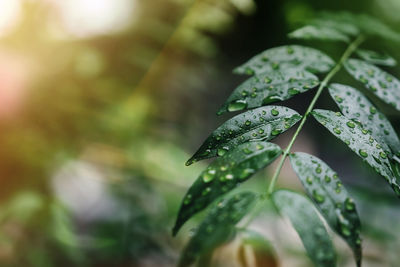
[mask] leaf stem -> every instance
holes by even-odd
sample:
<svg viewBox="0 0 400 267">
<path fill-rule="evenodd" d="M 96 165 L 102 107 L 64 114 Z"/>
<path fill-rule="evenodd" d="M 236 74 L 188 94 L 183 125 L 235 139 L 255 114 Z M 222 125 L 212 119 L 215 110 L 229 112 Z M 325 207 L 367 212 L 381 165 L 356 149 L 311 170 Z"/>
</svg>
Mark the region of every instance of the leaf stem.
<svg viewBox="0 0 400 267">
<path fill-rule="evenodd" d="M 364 35 L 359 35 L 347 48 L 340 59 L 335 66 L 326 76 L 320 84 L 316 93 L 313 98 L 304 115 L 300 123 L 288 145 L 284 151 L 279 163 L 275 171 L 267 190 L 267 196 L 271 195 L 274 189 L 276 182 L 284 164 L 286 158 L 289 154 L 292 147 L 296 139 L 303 127 L 309 115 L 313 109 L 317 101 L 323 90 L 336 73 L 340 70 L 343 64 L 357 48 L 365 39 Z"/>
</svg>

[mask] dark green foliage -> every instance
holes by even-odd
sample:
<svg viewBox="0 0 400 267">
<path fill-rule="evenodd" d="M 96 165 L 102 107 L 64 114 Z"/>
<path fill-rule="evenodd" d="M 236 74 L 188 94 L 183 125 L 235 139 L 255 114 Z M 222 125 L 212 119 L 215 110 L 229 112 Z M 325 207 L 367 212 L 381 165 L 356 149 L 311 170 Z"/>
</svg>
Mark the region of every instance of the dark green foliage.
<svg viewBox="0 0 400 267">
<path fill-rule="evenodd" d="M 315 157 L 305 153 L 296 152 L 290 155 L 290 160 L 294 170 L 300 179 L 307 193 L 328 223 L 332 229 L 338 233 L 349 245 L 353 249 L 356 260 L 359 266 L 361 263 L 361 240 L 359 235 L 361 228 L 360 222 L 354 201 L 348 194 L 337 174 L 325 163 L 321 160 Z"/>
<path fill-rule="evenodd" d="M 242 192 L 242 193 L 234 195 L 231 198 L 222 200 L 215 204 L 210 211 L 207 216 L 198 228 L 198 229 L 185 248 L 183 252 L 178 267 L 184 267 L 189 266 L 200 255 L 209 252 L 230 239 L 236 234 L 235 226 L 251 208 L 256 199 L 256 194 L 249 192 Z"/>
<path fill-rule="evenodd" d="M 312 112 L 315 119 L 323 125 L 334 135 L 342 141 L 354 152 L 368 164 L 378 173 L 383 176 L 392 187 L 396 194 L 400 196 L 400 186 L 399 181 L 395 178 L 390 166 L 390 162 L 387 155 L 380 144 L 372 136 L 367 129 L 363 128 L 358 124 L 351 120 L 345 117 L 341 114 L 326 110 L 317 109 Z"/>
<path fill-rule="evenodd" d="M 245 74 L 250 75 L 268 73 L 268 72 L 272 73 L 277 70 L 295 69 L 300 70 L 306 70 L 317 73 L 323 73 L 328 71 L 334 66 L 334 61 L 329 57 L 320 51 L 312 48 L 296 45 L 292 45 L 288 46 L 283 46 L 269 49 L 253 57 L 249 61 L 235 69 L 234 72 L 238 74 Z"/>
<path fill-rule="evenodd" d="M 281 149 L 276 145 L 271 143 L 259 141 L 255 141 L 239 145 L 210 164 L 190 188 L 182 201 L 182 205 L 175 225 L 173 231 L 174 236 L 179 229 L 191 216 L 207 207 L 212 202 L 219 197 L 233 189 L 253 175 L 256 172 L 273 162 L 281 153 Z"/>
<path fill-rule="evenodd" d="M 271 200 L 280 212 L 288 217 L 299 235 L 310 258 L 316 266 L 336 266 L 336 254 L 329 236 L 318 214 L 317 210 L 332 229 L 345 240 L 353 251 L 357 265 L 361 266 L 362 255 L 361 226 L 354 201 L 342 184 L 335 171 L 317 157 L 303 153 L 290 153 L 293 144 L 310 114 L 360 157 L 389 183 L 397 195 L 400 196 L 400 141 L 388 118 L 365 96 L 355 88 L 337 83 L 328 86 L 331 96 L 343 113 L 313 108 L 321 93 L 338 71 L 344 68 L 374 94 L 395 109 L 400 110 L 400 81 L 374 65 L 395 66 L 397 61 L 390 56 L 359 48 L 362 43 L 376 37 L 400 41 L 400 35 L 372 17 L 341 12 L 322 14 L 311 20 L 303 27 L 289 34 L 291 38 L 307 40 L 312 39 L 350 43 L 336 64 L 328 55 L 316 49 L 297 45 L 282 46 L 268 49 L 236 68 L 234 73 L 253 75 L 236 88 L 217 114 L 255 108 L 234 117 L 222 125 L 209 136 L 187 164 L 203 159 L 219 156 L 200 176 L 188 191 L 183 201 L 174 230 L 174 235 L 185 221 L 248 178 L 257 171 L 265 167 L 282 154 L 267 191 L 262 199 Z M 181 265 L 193 262 L 198 255 L 214 248 L 231 237 L 237 220 L 229 221 L 222 220 L 226 226 L 215 224 L 218 230 L 211 236 L 205 232 L 207 227 L 219 217 L 217 208 L 213 208 L 184 252 Z M 274 191 L 275 183 L 288 156 L 307 193 L 313 202 L 299 194 L 285 190 Z M 315 86 L 317 90 L 303 117 L 289 108 L 278 106 L 267 106 L 271 103 L 286 100 L 300 93 L 306 92 Z M 285 150 L 266 142 L 290 128 L 302 120 Z M 320 74 L 329 72 L 321 82 L 314 73 Z M 355 53 L 364 60 L 349 59 Z M 246 213 L 244 208 L 238 217 L 242 218 Z"/>
<path fill-rule="evenodd" d="M 313 207 L 311 202 L 301 195 L 287 190 L 279 190 L 274 192 L 271 199 L 281 214 L 288 217 L 299 235 L 310 258 L 316 266 L 327 267 L 336 265 L 336 254 L 333 245 L 324 225 Z"/>
<path fill-rule="evenodd" d="M 285 107 L 277 106 L 269 106 L 248 111 L 234 117 L 223 124 L 212 133 L 201 146 L 195 154 L 187 161 L 186 166 L 200 160 L 224 155 L 227 152 L 238 145 L 253 140 L 270 140 L 290 128 L 300 120 L 301 116 L 295 111 Z"/>
</svg>

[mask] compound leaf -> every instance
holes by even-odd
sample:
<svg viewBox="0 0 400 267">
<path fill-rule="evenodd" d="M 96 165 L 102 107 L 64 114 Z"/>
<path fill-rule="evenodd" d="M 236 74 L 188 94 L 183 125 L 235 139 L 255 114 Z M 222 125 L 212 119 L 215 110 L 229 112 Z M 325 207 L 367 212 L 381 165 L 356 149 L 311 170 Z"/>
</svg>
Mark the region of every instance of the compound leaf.
<svg viewBox="0 0 400 267">
<path fill-rule="evenodd" d="M 395 131 L 390 122 L 383 113 L 382 113 L 359 91 L 349 86 L 338 84 L 332 84 L 328 86 L 330 94 L 344 115 L 348 118 L 357 122 L 370 132 L 376 141 L 382 145 L 384 151 L 389 155 L 396 154 L 400 155 L 400 141 Z"/>
<path fill-rule="evenodd" d="M 367 88 L 378 97 L 385 102 L 391 105 L 396 109 L 400 111 L 400 81 L 396 78 L 390 74 L 371 64 L 361 60 L 353 59 L 348 59 L 344 65 L 347 71 L 356 79 L 364 84 L 366 88 Z"/>
<path fill-rule="evenodd" d="M 346 190 L 343 186 L 336 173 L 325 163 L 316 157 L 305 153 L 298 152 L 290 155 L 291 164 L 294 170 L 300 179 L 307 193 L 311 198 L 332 229 L 338 233 L 349 245 L 352 249 L 358 266 L 361 266 L 361 240 L 359 235 L 361 226 L 354 202 L 349 196 Z"/>
<path fill-rule="evenodd" d="M 378 173 L 383 176 L 393 189 L 398 196 L 400 196 L 400 188 L 399 181 L 397 181 L 391 169 L 390 162 L 387 155 L 382 148 L 382 146 L 372 137 L 368 131 L 353 121 L 343 116 L 338 112 L 336 113 L 332 111 L 317 109 L 312 112 L 315 119 L 323 125 L 333 134 L 342 141 L 346 143 L 347 146 L 359 156 Z"/>
<path fill-rule="evenodd" d="M 255 56 L 245 63 L 234 70 L 234 73 L 251 75 L 272 72 L 278 70 L 294 69 L 301 70 L 306 70 L 315 73 L 323 73 L 329 71 L 334 65 L 334 61 L 329 57 L 327 55 L 316 49 L 297 45 L 290 45 L 286 46 L 282 46 L 269 49 Z"/>
<path fill-rule="evenodd" d="M 327 267 L 336 265 L 336 254 L 329 236 L 322 221 L 320 219 L 312 204 L 308 199 L 297 193 L 286 190 L 278 190 L 273 193 L 272 198 L 274 204 L 280 212 L 283 215 L 287 216 L 290 220 L 293 226 L 299 235 L 310 258 L 316 266 Z"/>
<path fill-rule="evenodd" d="M 176 223 L 173 229 L 174 236 L 182 225 L 192 216 L 205 208 L 216 199 L 234 188 L 239 184 L 251 177 L 254 173 L 270 164 L 280 155 L 282 151 L 278 145 L 261 141 L 259 142 L 250 142 L 239 145 L 227 153 L 210 164 L 207 169 L 203 171 L 194 183 L 189 189 L 183 200 L 177 219 Z"/>
<path fill-rule="evenodd" d="M 294 31 L 288 34 L 289 38 L 297 39 L 312 40 L 317 40 L 338 41 L 349 42 L 349 37 L 334 28 L 323 26 L 311 25 L 307 25 Z"/>
<path fill-rule="evenodd" d="M 394 66 L 397 64 L 396 60 L 392 57 L 385 53 L 379 53 L 371 50 L 361 49 L 356 49 L 356 54 L 362 59 L 372 64 L 388 66 Z"/>
<path fill-rule="evenodd" d="M 277 71 L 258 75 L 250 78 L 236 88 L 226 102 L 217 113 L 219 115 L 228 111 L 230 112 L 240 110 L 247 108 L 253 108 L 265 105 L 278 101 L 282 101 L 290 98 L 296 95 L 307 91 L 319 84 L 318 78 L 313 74 L 309 72 L 300 70 L 288 70 L 284 71 Z"/>
<path fill-rule="evenodd" d="M 291 127 L 299 121 L 301 117 L 297 112 L 288 108 L 280 106 L 268 106 L 247 111 L 234 117 L 227 121 L 215 130 L 205 141 L 194 155 L 187 161 L 186 166 L 200 160 L 224 155 L 226 152 L 240 144 L 253 140 L 270 140 Z"/>
<path fill-rule="evenodd" d="M 216 248 L 230 239 L 235 235 L 235 226 L 247 213 L 253 205 L 257 198 L 255 194 L 250 192 L 242 192 L 231 197 L 231 198 L 222 200 L 214 205 L 207 216 L 198 228 L 198 229 L 185 248 L 182 254 L 178 267 L 185 267 L 189 266 L 201 255 L 212 251 Z"/>
</svg>

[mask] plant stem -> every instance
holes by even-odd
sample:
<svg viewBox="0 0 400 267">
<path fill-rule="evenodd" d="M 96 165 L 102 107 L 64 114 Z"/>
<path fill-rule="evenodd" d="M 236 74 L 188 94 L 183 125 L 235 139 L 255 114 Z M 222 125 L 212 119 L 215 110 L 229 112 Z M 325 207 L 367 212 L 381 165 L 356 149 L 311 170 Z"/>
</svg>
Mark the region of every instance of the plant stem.
<svg viewBox="0 0 400 267">
<path fill-rule="evenodd" d="M 275 171 L 267 190 L 267 196 L 271 195 L 274 189 L 276 182 L 284 164 L 286 158 L 289 154 L 292 147 L 296 139 L 304 125 L 309 115 L 313 109 L 317 101 L 323 90 L 332 78 L 341 68 L 343 64 L 364 40 L 364 36 L 359 35 L 347 48 L 340 59 L 335 66 L 326 76 L 320 84 L 316 93 L 313 98 L 304 115 L 297 129 L 285 150 Z"/>
</svg>

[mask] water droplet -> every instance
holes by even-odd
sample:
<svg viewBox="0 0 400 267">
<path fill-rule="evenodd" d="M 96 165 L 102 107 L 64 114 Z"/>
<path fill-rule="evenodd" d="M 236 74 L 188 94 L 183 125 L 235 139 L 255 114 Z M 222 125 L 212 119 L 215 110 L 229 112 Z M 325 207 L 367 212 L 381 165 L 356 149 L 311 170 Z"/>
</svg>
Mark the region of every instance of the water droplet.
<svg viewBox="0 0 400 267">
<path fill-rule="evenodd" d="M 263 129 L 259 129 L 258 132 L 259 134 L 263 134 L 264 132 L 264 130 Z"/>
<path fill-rule="evenodd" d="M 361 239 L 358 237 L 355 242 L 357 245 L 361 245 Z"/>
<path fill-rule="evenodd" d="M 343 100 L 340 96 L 336 95 L 335 98 L 335 99 L 338 103 L 342 103 L 343 101 Z"/>
<path fill-rule="evenodd" d="M 313 190 L 313 197 L 317 203 L 323 203 L 325 201 L 325 197 L 317 192 L 316 190 Z"/>
<path fill-rule="evenodd" d="M 246 74 L 251 75 L 255 74 L 254 73 L 254 71 L 252 69 L 248 68 L 245 70 Z"/>
<path fill-rule="evenodd" d="M 202 195 L 205 196 L 211 192 L 211 188 L 209 187 L 205 188 L 202 192 Z"/>
<path fill-rule="evenodd" d="M 371 106 L 370 109 L 369 109 L 371 114 L 375 114 L 377 111 L 375 107 Z"/>
<path fill-rule="evenodd" d="M 220 168 L 221 171 L 226 171 L 228 168 L 228 166 L 224 165 L 223 164 Z"/>
<path fill-rule="evenodd" d="M 350 230 L 347 225 L 343 224 L 341 224 L 341 231 L 344 236 L 350 236 L 351 234 Z"/>
<path fill-rule="evenodd" d="M 387 157 L 386 153 L 384 152 L 380 152 L 380 154 L 379 154 L 381 158 L 386 159 Z"/>
<path fill-rule="evenodd" d="M 345 209 L 348 211 L 354 211 L 355 209 L 355 204 L 353 200 L 354 199 L 348 198 L 346 198 L 345 203 Z"/>
<path fill-rule="evenodd" d="M 252 154 L 254 152 L 252 150 L 247 147 L 243 149 L 243 152 L 248 155 Z"/>
<path fill-rule="evenodd" d="M 311 177 L 307 177 L 306 180 L 306 182 L 310 185 L 312 185 L 313 182 Z"/>
<path fill-rule="evenodd" d="M 191 203 L 192 199 L 192 195 L 190 194 L 188 194 L 184 199 L 183 203 L 185 204 L 183 205 L 187 205 Z"/>
<path fill-rule="evenodd" d="M 279 135 L 282 131 L 281 129 L 275 129 L 271 131 L 271 135 L 275 136 Z"/>
<path fill-rule="evenodd" d="M 390 76 L 386 76 L 386 81 L 391 82 L 393 81 L 393 78 Z"/>
<path fill-rule="evenodd" d="M 293 54 L 294 53 L 294 49 L 291 47 L 287 47 L 287 53 L 289 54 Z"/>
<path fill-rule="evenodd" d="M 201 157 L 209 155 L 211 152 L 211 150 L 209 149 L 205 150 L 200 156 L 203 156 Z"/>
<path fill-rule="evenodd" d="M 355 128 L 355 123 L 351 121 L 349 121 L 345 124 L 350 128 Z"/>
<path fill-rule="evenodd" d="M 231 174 L 226 174 L 225 177 L 227 180 L 231 180 L 235 177 Z"/>
<path fill-rule="evenodd" d="M 275 70 L 279 69 L 279 63 L 277 62 L 273 62 L 271 65 L 271 67 Z"/>
<path fill-rule="evenodd" d="M 318 174 L 322 172 L 322 171 L 321 167 L 317 167 L 315 170 L 317 174 L 318 172 Z"/>
<path fill-rule="evenodd" d="M 365 135 L 368 134 L 368 130 L 366 129 L 362 129 L 362 133 Z"/>
<path fill-rule="evenodd" d="M 256 92 L 252 92 L 254 93 L 250 93 L 252 94 L 250 95 L 252 98 L 256 98 L 257 97 L 257 93 Z"/>
<path fill-rule="evenodd" d="M 222 147 L 224 148 L 220 148 L 217 150 L 217 154 L 218 156 L 222 156 L 224 155 L 228 152 L 229 148 L 227 147 Z"/>
<path fill-rule="evenodd" d="M 359 151 L 359 155 L 364 158 L 368 157 L 368 154 L 365 150 L 361 149 Z"/>
<path fill-rule="evenodd" d="M 264 148 L 264 146 L 260 144 L 257 144 L 256 147 L 257 150 L 260 150 Z"/>
<path fill-rule="evenodd" d="M 264 80 L 264 82 L 268 84 L 272 82 L 272 79 L 268 77 L 265 77 Z"/>
<path fill-rule="evenodd" d="M 294 95 L 296 95 L 300 93 L 300 91 L 298 89 L 294 88 L 290 88 L 288 92 L 289 92 L 289 94 L 293 96 Z"/>
<path fill-rule="evenodd" d="M 338 128 L 334 128 L 333 130 L 335 134 L 341 134 L 341 130 Z"/>
<path fill-rule="evenodd" d="M 251 125 L 251 121 L 247 120 L 245 123 L 246 126 L 250 126 Z"/>
<path fill-rule="evenodd" d="M 203 178 L 202 178 L 204 183 L 208 183 L 212 181 L 214 178 L 216 171 L 213 169 L 208 170 L 204 175 L 203 173 Z"/>
<path fill-rule="evenodd" d="M 359 76 L 359 81 L 365 84 L 369 81 L 363 76 Z"/>
<path fill-rule="evenodd" d="M 275 116 L 279 115 L 279 111 L 275 109 L 272 109 L 271 112 L 272 115 Z"/>
<path fill-rule="evenodd" d="M 325 176 L 324 180 L 325 180 L 326 183 L 330 183 L 331 179 L 329 176 Z"/>
<path fill-rule="evenodd" d="M 247 102 L 244 100 L 236 100 L 229 103 L 228 108 L 227 108 L 229 112 L 232 112 L 242 110 L 246 108 L 247 106 Z"/>
</svg>

